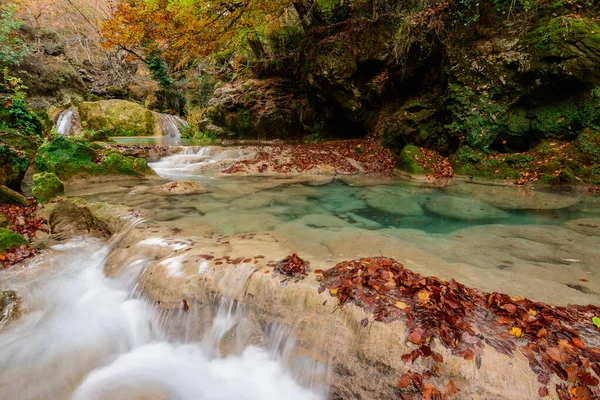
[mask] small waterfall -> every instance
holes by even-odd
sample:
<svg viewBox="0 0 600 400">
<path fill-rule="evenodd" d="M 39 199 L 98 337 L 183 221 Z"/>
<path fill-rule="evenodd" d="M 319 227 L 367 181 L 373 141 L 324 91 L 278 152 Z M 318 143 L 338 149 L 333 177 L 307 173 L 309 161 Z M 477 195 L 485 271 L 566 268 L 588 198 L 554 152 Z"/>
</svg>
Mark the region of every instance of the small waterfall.
<svg viewBox="0 0 600 400">
<path fill-rule="evenodd" d="M 60 113 L 58 117 L 56 122 L 57 132 L 62 135 L 70 135 L 73 126 L 73 122 L 74 112 L 71 108 Z"/>
<path fill-rule="evenodd" d="M 168 114 L 157 113 L 157 118 L 158 116 L 160 126 L 163 133 L 163 136 L 175 139 L 181 139 L 181 130 L 188 126 L 187 122 L 177 116 Z"/>
<path fill-rule="evenodd" d="M 22 288 L 19 292 L 29 312 L 18 321 L 0 331 L 0 390 L 2 399 L 38 400 L 53 398 L 81 400 L 116 400 L 150 398 L 193 400 L 199 399 L 214 400 L 244 399 L 249 400 L 317 400 L 325 398 L 322 391 L 298 378 L 296 371 L 286 368 L 281 358 L 260 347 L 244 345 L 242 351 L 222 357 L 219 353 L 219 342 L 246 317 L 246 308 L 232 299 L 224 297 L 214 299 L 212 324 L 196 319 L 194 310 L 165 310 L 144 295 L 135 282 L 143 274 L 148 261 L 143 259 L 131 263 L 125 272 L 114 278 L 108 278 L 104 273 L 104 266 L 111 247 L 95 239 L 76 239 L 67 243 L 54 246 L 52 252 L 36 261 L 38 274 L 16 270 L 8 272 L 4 283 Z M 179 336 L 169 328 L 189 326 L 193 322 L 206 324 L 204 340 L 199 341 L 181 330 Z M 274 334 L 277 348 L 286 340 L 287 330 L 281 330 Z M 293 346 L 293 338 L 286 347 Z"/>
</svg>

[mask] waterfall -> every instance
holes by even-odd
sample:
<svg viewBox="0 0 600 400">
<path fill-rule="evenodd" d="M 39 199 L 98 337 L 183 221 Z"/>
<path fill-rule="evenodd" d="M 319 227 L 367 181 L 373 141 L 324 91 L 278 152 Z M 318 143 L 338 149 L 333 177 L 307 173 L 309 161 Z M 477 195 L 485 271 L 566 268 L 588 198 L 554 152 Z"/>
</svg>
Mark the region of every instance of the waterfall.
<svg viewBox="0 0 600 400">
<path fill-rule="evenodd" d="M 60 113 L 58 117 L 56 122 L 57 132 L 62 135 L 70 135 L 73 125 L 74 110 L 69 109 Z"/>
<path fill-rule="evenodd" d="M 16 269 L 3 273 L 4 283 L 19 287 L 27 313 L 15 323 L 0 330 L 0 397 L 9 400 L 37 400 L 53 398 L 81 400 L 116 400 L 150 398 L 191 400 L 231 400 L 235 399 L 258 400 L 318 400 L 326 397 L 310 384 L 302 382 L 272 351 L 247 344 L 237 353 L 220 356 L 219 345 L 223 336 L 246 318 L 246 308 L 228 297 L 216 299 L 212 322 L 194 319 L 196 304 L 189 311 L 161 309 L 155 301 L 142 295 L 136 281 L 144 272 L 148 260 L 135 261 L 119 276 L 110 279 L 104 273 L 104 267 L 110 248 L 96 239 L 84 238 L 54 246 L 46 256 L 35 260 L 37 274 Z M 198 340 L 182 331 L 178 336 L 172 328 L 189 326 L 191 322 L 208 324 L 204 339 Z M 286 342 L 287 330 L 277 333 L 277 344 Z"/>
<path fill-rule="evenodd" d="M 181 129 L 182 129 L 188 126 L 187 122 L 175 115 L 158 113 L 155 115 L 157 115 L 162 132 L 163 136 L 171 138 L 177 139 L 181 138 Z"/>
</svg>

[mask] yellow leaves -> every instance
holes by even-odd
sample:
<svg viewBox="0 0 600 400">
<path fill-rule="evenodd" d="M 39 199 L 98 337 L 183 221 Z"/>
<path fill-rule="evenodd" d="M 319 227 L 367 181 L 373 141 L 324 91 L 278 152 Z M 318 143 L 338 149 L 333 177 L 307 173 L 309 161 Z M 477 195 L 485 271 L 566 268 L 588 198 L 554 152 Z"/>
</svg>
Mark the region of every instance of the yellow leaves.
<svg viewBox="0 0 600 400">
<path fill-rule="evenodd" d="M 417 294 L 417 298 L 420 305 L 424 305 L 425 304 L 429 301 L 430 297 L 430 292 L 424 289 L 422 290 L 420 290 Z"/>
<path fill-rule="evenodd" d="M 397 308 L 403 310 L 407 308 L 407 304 L 401 301 L 396 301 L 394 304 Z"/>
<path fill-rule="evenodd" d="M 521 328 L 517 327 L 513 327 L 509 333 L 509 334 L 518 338 L 522 337 L 523 336 L 523 332 L 522 332 Z"/>
<path fill-rule="evenodd" d="M 537 312 L 535 310 L 531 309 L 529 309 L 528 312 L 528 314 L 532 316 L 536 316 L 537 314 Z"/>
<path fill-rule="evenodd" d="M 337 289 L 332 289 L 330 293 L 332 294 L 330 295 L 335 295 L 337 294 L 339 290 L 336 288 Z"/>
</svg>

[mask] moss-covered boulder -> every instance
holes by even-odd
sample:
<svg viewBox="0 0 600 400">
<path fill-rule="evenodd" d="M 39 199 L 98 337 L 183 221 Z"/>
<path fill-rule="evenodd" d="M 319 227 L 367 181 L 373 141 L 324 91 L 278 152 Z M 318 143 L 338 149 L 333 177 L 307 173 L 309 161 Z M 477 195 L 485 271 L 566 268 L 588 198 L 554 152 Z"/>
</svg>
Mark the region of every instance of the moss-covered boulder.
<svg viewBox="0 0 600 400">
<path fill-rule="evenodd" d="M 5 253 L 9 249 L 14 249 L 29 243 L 24 237 L 9 229 L 4 228 L 0 228 L 0 253 Z"/>
<path fill-rule="evenodd" d="M 155 175 L 154 171 L 147 165 L 146 160 L 142 158 L 126 157 L 114 150 L 104 149 L 100 146 L 92 145 L 80 139 L 58 136 L 43 144 L 38 151 L 35 162 L 36 171 L 53 173 L 62 180 L 79 177 L 121 175 L 142 176 Z"/>
<path fill-rule="evenodd" d="M 34 175 L 32 192 L 36 199 L 41 203 L 45 203 L 64 195 L 64 185 L 54 173 L 48 172 L 42 172 Z"/>
<path fill-rule="evenodd" d="M 99 131 L 105 130 L 112 136 L 146 136 L 161 135 L 162 133 L 157 116 L 152 112 L 135 103 L 123 100 L 104 100 L 106 101 L 87 102 L 83 102 L 78 105 L 78 108 L 82 124 L 85 128 Z"/>
<path fill-rule="evenodd" d="M 29 162 L 27 158 L 18 154 L 18 153 L 9 147 L 4 145 L 0 145 L 0 185 L 4 185 L 15 190 L 20 190 L 21 182 L 29 166 Z"/>
</svg>

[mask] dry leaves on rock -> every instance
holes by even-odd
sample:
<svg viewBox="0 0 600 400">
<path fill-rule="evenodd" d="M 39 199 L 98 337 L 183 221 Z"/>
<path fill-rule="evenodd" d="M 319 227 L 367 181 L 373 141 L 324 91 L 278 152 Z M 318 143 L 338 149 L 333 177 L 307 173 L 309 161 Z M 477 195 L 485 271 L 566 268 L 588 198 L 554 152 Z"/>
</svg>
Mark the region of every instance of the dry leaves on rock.
<svg viewBox="0 0 600 400">
<path fill-rule="evenodd" d="M 292 279 L 296 281 L 303 279 L 308 273 L 309 262 L 302 259 L 296 254 L 292 254 L 284 259 L 276 265 L 274 271 L 277 273 L 272 276 L 275 277 L 282 274 L 285 278 L 282 282 Z"/>
<path fill-rule="evenodd" d="M 467 287 L 453 280 L 447 282 L 434 277 L 424 277 L 409 270 L 395 260 L 383 257 L 377 257 L 339 263 L 332 269 L 321 271 L 319 293 L 328 290 L 331 295 L 337 298 L 341 307 L 348 303 L 354 303 L 374 315 L 374 320 L 388 323 L 400 319 L 404 320 L 409 331 L 407 341 L 418 347 L 403 356 L 401 360 L 413 364 L 417 359 L 430 357 L 436 362 L 443 362 L 442 356 L 433 350 L 438 343 L 451 350 L 453 355 L 481 364 L 484 343 L 511 358 L 517 348 L 529 361 L 530 368 L 539 378 L 541 394 L 553 374 L 564 382 L 555 388 L 560 399 L 573 399 L 583 398 L 576 393 L 591 393 L 593 398 L 600 398 L 599 380 L 600 374 L 600 332 L 591 321 L 594 316 L 600 316 L 600 307 L 591 305 L 559 307 L 498 293 L 488 293 Z M 412 374 L 410 378 L 421 394 L 425 393 L 423 384 L 416 385 Z M 436 375 L 434 371 L 429 370 L 422 373 L 425 378 Z M 409 379 L 404 375 L 399 384 L 404 386 Z M 428 390 L 429 396 L 438 396 L 434 390 Z"/>
</svg>

